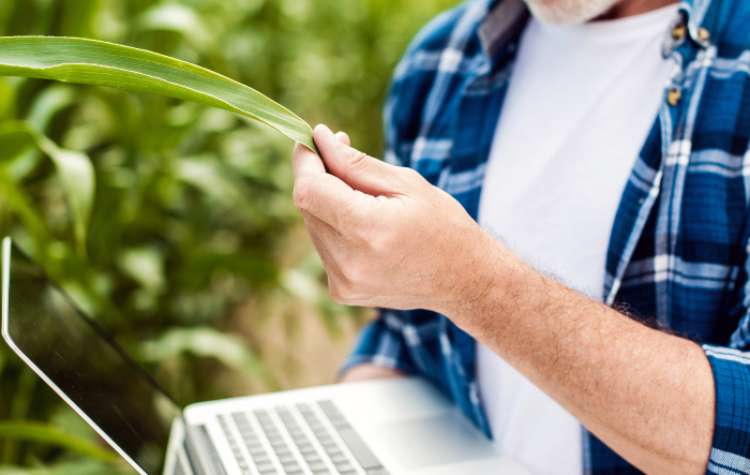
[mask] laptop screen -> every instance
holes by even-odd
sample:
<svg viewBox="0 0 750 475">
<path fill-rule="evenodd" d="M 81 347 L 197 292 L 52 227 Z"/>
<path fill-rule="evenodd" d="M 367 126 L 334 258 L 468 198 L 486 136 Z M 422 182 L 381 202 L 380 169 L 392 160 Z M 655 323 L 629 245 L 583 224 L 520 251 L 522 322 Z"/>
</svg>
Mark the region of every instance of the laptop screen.
<svg viewBox="0 0 750 475">
<path fill-rule="evenodd" d="M 96 316 L 84 315 L 63 292 L 48 279 L 40 267 L 29 259 L 7 239 L 3 243 L 3 259 L 4 281 L 9 277 L 3 293 L 3 336 L 19 355 L 91 425 L 98 429 L 99 435 L 115 446 L 122 456 L 137 464 L 138 471 L 160 474 L 166 450 L 169 430 L 173 419 L 179 415 L 179 410 L 149 376 L 143 371 L 113 342 L 96 322 Z"/>
</svg>

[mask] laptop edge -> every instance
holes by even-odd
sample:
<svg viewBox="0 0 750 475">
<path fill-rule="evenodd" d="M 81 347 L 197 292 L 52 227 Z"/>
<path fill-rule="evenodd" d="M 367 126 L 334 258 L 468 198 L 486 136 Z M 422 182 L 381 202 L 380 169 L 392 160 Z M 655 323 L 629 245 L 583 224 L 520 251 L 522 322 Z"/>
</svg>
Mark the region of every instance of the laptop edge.
<svg viewBox="0 0 750 475">
<path fill-rule="evenodd" d="M 11 338 L 9 330 L 9 300 L 11 247 L 11 237 L 5 237 L 2 242 L 2 307 L 0 316 L 2 321 L 2 337 L 14 353 L 39 377 L 70 407 L 111 447 L 134 469 L 141 475 L 149 475 L 120 447 L 48 377 L 44 372 L 39 369 L 35 363 L 22 352 Z"/>
</svg>

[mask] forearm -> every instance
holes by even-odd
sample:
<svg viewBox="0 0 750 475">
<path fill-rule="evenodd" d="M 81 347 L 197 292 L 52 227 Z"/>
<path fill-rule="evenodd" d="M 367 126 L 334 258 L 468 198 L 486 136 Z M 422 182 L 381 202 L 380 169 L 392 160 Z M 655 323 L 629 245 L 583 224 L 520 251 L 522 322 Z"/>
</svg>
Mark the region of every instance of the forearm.
<svg viewBox="0 0 750 475">
<path fill-rule="evenodd" d="M 541 275 L 507 252 L 493 242 L 478 247 L 483 253 L 473 261 L 471 283 L 453 308 L 443 309 L 459 326 L 504 358 L 574 415 L 591 431 L 622 456 L 647 473 L 703 473 L 710 449 L 714 416 L 714 391 L 712 374 L 704 352 L 693 342 L 647 327 L 608 307 L 571 290 Z"/>
<path fill-rule="evenodd" d="M 480 228 L 453 197 L 435 187 L 412 170 L 387 165 L 348 146 L 325 127 L 315 127 L 315 141 L 325 161 L 300 145 L 295 155 L 295 202 L 305 216 L 316 217 L 306 222 L 326 268 L 332 297 L 340 303 L 397 309 L 426 308 L 448 315 L 454 322 L 498 353 L 564 406 L 601 439 L 642 470 L 659 473 L 698 473 L 704 468 L 712 438 L 714 406 L 713 378 L 706 357 L 698 346 L 686 340 L 651 329 L 539 275 L 510 254 Z"/>
</svg>

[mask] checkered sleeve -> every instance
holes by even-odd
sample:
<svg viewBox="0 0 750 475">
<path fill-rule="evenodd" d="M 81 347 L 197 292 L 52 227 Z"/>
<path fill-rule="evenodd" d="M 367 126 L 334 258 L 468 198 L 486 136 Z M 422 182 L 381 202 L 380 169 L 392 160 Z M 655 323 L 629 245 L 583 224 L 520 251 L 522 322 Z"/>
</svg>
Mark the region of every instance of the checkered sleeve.
<svg viewBox="0 0 750 475">
<path fill-rule="evenodd" d="M 378 317 L 363 329 L 353 351 L 348 357 L 340 371 L 342 375 L 352 368 L 364 364 L 371 364 L 381 367 L 395 369 L 405 374 L 415 374 L 417 370 L 412 361 L 403 334 L 396 329 L 386 324 L 386 316 L 389 310 L 380 310 Z"/>
<path fill-rule="evenodd" d="M 715 420 L 713 441 L 707 470 L 708 474 L 750 474 L 750 279 L 746 279 L 742 294 L 742 299 L 744 315 L 727 346 L 717 346 L 705 345 L 704 349 L 711 365 L 715 383 Z M 750 275 L 750 258 L 745 267 L 746 275 Z M 750 250 L 750 241 L 747 249 Z"/>
<path fill-rule="evenodd" d="M 715 422 L 713 441 L 707 472 L 711 474 L 750 474 L 750 353 L 722 347 L 706 346 L 704 347 L 713 371 L 716 389 Z"/>
</svg>

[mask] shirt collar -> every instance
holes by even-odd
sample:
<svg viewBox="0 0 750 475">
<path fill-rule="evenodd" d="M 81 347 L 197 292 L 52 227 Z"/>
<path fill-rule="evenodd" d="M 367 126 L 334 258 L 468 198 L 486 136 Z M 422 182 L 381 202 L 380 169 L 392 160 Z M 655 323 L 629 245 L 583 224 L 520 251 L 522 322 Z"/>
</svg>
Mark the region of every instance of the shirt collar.
<svg viewBox="0 0 750 475">
<path fill-rule="evenodd" d="M 523 0 L 479 0 L 486 4 L 487 15 L 479 22 L 479 36 L 482 47 L 489 58 L 496 59 L 500 53 L 506 50 L 507 45 L 513 42 L 525 25 L 530 14 Z M 717 38 L 730 12 L 732 3 L 745 0 L 682 0 L 679 9 L 692 39 L 700 45 L 706 47 L 710 45 L 713 38 Z"/>
<path fill-rule="evenodd" d="M 480 22 L 479 31 L 480 42 L 486 54 L 491 58 L 495 58 L 504 50 L 509 43 L 513 41 L 524 27 L 529 16 L 529 12 L 523 0 L 483 0 L 488 3 L 486 17 Z"/>
</svg>

